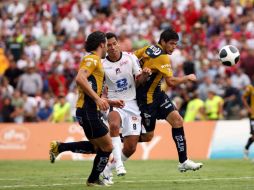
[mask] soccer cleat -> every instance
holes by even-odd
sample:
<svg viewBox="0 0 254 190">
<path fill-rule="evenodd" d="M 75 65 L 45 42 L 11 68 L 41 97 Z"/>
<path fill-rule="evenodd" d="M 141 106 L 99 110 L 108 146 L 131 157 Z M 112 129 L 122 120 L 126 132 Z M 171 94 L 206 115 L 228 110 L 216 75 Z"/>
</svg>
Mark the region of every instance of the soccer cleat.
<svg viewBox="0 0 254 190">
<path fill-rule="evenodd" d="M 109 175 L 106 175 L 106 174 L 102 172 L 100 175 L 100 176 L 102 179 L 102 180 L 105 184 L 112 185 L 114 184 L 113 180 L 113 176 Z"/>
<path fill-rule="evenodd" d="M 196 163 L 188 159 L 185 161 L 186 162 L 180 163 L 179 162 L 178 169 L 180 172 L 185 172 L 189 170 L 194 170 L 192 171 L 198 170 L 204 165 L 201 163 Z"/>
<path fill-rule="evenodd" d="M 249 150 L 245 149 L 244 148 L 243 157 L 244 159 L 248 160 L 249 158 Z"/>
<path fill-rule="evenodd" d="M 50 157 L 50 162 L 53 163 L 54 163 L 56 158 L 59 154 L 58 148 L 60 143 L 56 141 L 52 141 L 51 143 L 50 141 L 50 149 L 49 153 Z"/>
<path fill-rule="evenodd" d="M 117 167 L 116 168 L 116 172 L 117 176 L 125 176 L 127 172 L 126 171 L 124 166 L 122 165 Z"/>
<path fill-rule="evenodd" d="M 86 185 L 92 187 L 97 187 L 110 186 L 109 184 L 103 182 L 103 181 L 99 179 L 93 182 L 86 181 Z"/>
</svg>

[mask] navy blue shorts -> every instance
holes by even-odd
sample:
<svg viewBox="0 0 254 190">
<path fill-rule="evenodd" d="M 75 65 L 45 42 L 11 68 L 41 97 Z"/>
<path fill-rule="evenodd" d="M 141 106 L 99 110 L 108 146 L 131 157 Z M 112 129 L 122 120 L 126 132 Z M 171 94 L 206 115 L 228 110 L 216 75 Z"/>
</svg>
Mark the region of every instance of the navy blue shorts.
<svg viewBox="0 0 254 190">
<path fill-rule="evenodd" d="M 108 132 L 109 131 L 107 126 L 106 126 L 101 118 L 101 113 L 98 111 L 95 112 L 91 114 L 91 112 L 89 112 L 85 109 L 79 108 L 78 107 L 76 111 L 76 115 L 77 121 L 78 121 L 80 126 L 82 126 L 83 129 L 87 138 L 90 139 L 95 139 L 106 135 Z"/>
<path fill-rule="evenodd" d="M 142 122 L 147 132 L 149 132 L 154 131 L 157 119 L 166 119 L 169 114 L 170 113 L 175 110 L 177 110 L 176 108 L 169 98 L 165 93 L 162 93 L 159 99 L 158 97 L 153 103 L 149 104 L 144 104 L 140 103 L 139 106 L 141 112 Z"/>
</svg>

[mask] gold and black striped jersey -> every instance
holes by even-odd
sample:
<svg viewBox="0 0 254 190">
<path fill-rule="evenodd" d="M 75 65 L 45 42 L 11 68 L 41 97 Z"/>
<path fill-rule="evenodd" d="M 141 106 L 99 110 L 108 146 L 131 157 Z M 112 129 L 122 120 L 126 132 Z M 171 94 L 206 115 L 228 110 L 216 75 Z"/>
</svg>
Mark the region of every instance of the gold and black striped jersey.
<svg viewBox="0 0 254 190">
<path fill-rule="evenodd" d="M 250 98 L 250 103 L 251 111 L 252 109 L 254 113 L 254 86 L 250 85 L 246 86 L 246 87 L 244 91 L 243 96 L 246 98 Z M 254 119 L 254 114 L 252 114 L 251 117 L 252 118 Z"/>
<path fill-rule="evenodd" d="M 138 58 L 140 62 L 141 67 L 144 68 L 150 68 L 152 71 L 152 75 L 150 75 L 148 79 L 144 84 L 137 88 L 137 98 L 140 100 L 145 101 L 144 103 L 148 104 L 153 103 L 155 99 L 160 97 L 161 89 L 160 84 L 161 86 L 161 81 L 163 77 L 169 77 L 173 76 L 173 74 L 169 57 L 169 55 L 164 52 L 162 48 L 159 44 L 148 46 L 147 46 L 134 52 L 134 53 Z"/>
<path fill-rule="evenodd" d="M 100 57 L 94 54 L 90 54 L 86 56 L 85 55 L 80 64 L 79 69 L 87 70 L 87 71 L 92 74 L 88 77 L 88 81 L 92 88 L 98 95 L 99 96 L 101 96 L 104 79 L 104 72 Z M 90 107 L 93 106 L 93 107 L 96 106 L 95 102 L 87 95 L 85 93 L 81 88 L 81 87 L 78 86 L 78 98 L 76 106 L 78 108 L 84 108 L 88 106 Z"/>
</svg>

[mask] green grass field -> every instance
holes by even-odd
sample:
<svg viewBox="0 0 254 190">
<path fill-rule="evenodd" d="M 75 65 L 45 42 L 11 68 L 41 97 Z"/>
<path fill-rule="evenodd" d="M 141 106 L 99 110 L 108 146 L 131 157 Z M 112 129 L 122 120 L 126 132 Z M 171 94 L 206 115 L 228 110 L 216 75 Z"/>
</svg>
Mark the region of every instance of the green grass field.
<svg viewBox="0 0 254 190">
<path fill-rule="evenodd" d="M 161 161 L 130 161 L 126 162 L 127 175 L 124 177 L 114 177 L 115 184 L 113 186 L 104 188 L 115 190 L 162 190 L 166 189 L 175 190 L 214 190 L 254 190 L 254 163 L 250 161 L 240 160 L 203 160 L 204 166 L 200 171 L 181 173 L 177 171 L 177 161 Z M 90 171 L 92 163 L 91 161 L 57 161 L 54 165 L 46 161 L 0 161 L 0 189 L 31 190 L 70 190 L 101 189 L 101 187 L 87 187 L 85 184 L 86 178 Z"/>
</svg>

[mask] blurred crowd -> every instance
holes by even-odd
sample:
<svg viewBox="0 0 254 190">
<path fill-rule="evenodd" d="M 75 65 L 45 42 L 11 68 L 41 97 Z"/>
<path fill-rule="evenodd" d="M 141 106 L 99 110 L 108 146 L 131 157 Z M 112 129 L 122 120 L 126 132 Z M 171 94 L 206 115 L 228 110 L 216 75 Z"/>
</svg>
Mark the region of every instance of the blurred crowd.
<svg viewBox="0 0 254 190">
<path fill-rule="evenodd" d="M 163 87 L 174 101 L 183 116 L 189 117 L 188 103 L 202 104 L 204 109 L 199 117 L 199 113 L 195 114 L 195 120 L 212 119 L 238 119 L 244 116 L 244 111 L 241 101 L 241 95 L 246 85 L 254 83 L 254 0 L 164 0 L 25 0 L 6 0 L 0 2 L 0 107 L 0 122 L 13 122 L 20 123 L 24 122 L 47 121 L 58 122 L 74 120 L 77 92 L 74 80 L 80 60 L 85 53 L 83 49 L 87 35 L 93 31 L 98 30 L 105 32 L 115 32 L 119 37 L 119 42 L 123 51 L 130 52 L 149 44 L 156 43 L 162 30 L 171 26 L 180 34 L 180 41 L 178 47 L 170 57 L 175 76 L 181 76 L 192 73 L 196 74 L 198 79 L 197 83 L 190 83 L 174 88 Z M 241 52 L 240 62 L 235 67 L 226 67 L 221 64 L 218 58 L 218 52 L 221 47 L 228 44 L 235 45 Z"/>
</svg>

